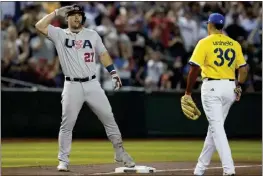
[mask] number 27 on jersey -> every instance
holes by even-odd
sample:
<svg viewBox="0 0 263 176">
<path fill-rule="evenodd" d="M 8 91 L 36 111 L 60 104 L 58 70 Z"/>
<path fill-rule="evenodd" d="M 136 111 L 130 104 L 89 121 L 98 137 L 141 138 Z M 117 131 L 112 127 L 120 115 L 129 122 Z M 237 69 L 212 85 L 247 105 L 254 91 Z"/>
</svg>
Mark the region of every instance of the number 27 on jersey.
<svg viewBox="0 0 263 176">
<path fill-rule="evenodd" d="M 94 60 L 94 52 L 86 52 L 88 53 L 84 53 L 84 58 L 85 62 L 93 62 Z"/>
</svg>

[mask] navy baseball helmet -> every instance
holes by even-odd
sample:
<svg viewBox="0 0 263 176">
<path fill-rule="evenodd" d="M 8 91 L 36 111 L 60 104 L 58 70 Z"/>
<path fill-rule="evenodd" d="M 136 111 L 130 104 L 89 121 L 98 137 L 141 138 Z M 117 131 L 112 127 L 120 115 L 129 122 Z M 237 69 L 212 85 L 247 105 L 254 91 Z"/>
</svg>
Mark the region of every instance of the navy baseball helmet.
<svg viewBox="0 0 263 176">
<path fill-rule="evenodd" d="M 84 22 L 85 24 L 86 18 L 84 11 L 84 8 L 82 6 L 75 4 L 73 6 L 72 4 L 73 10 L 69 11 L 67 14 L 67 16 L 71 16 L 70 15 L 78 13 L 82 15 L 82 22 L 81 22 L 83 26 Z"/>
</svg>

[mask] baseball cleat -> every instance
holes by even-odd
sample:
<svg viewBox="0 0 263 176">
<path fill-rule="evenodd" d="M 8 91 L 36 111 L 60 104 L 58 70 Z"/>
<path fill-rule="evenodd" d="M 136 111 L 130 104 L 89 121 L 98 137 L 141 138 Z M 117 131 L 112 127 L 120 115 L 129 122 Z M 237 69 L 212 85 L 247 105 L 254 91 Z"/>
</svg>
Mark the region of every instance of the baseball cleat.
<svg viewBox="0 0 263 176">
<path fill-rule="evenodd" d="M 136 164 L 135 163 L 131 157 L 127 152 L 123 152 L 125 153 L 119 154 L 120 155 L 115 154 L 115 162 L 120 163 L 121 163 L 126 167 L 130 168 L 135 167 Z"/>
<path fill-rule="evenodd" d="M 65 162 L 60 161 L 58 167 L 57 165 L 57 170 L 61 172 L 68 172 L 69 171 L 68 166 Z"/>
<path fill-rule="evenodd" d="M 201 170 L 195 169 L 194 174 L 194 176 L 203 176 L 205 171 L 206 170 Z"/>
</svg>

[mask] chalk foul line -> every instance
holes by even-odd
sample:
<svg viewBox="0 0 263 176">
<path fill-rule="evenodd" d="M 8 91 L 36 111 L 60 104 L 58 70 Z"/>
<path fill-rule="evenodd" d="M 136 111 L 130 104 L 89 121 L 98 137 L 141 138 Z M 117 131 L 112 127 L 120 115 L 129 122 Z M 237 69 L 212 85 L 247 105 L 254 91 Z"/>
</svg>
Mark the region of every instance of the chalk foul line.
<svg viewBox="0 0 263 176">
<path fill-rule="evenodd" d="M 170 169 L 160 170 L 156 170 L 156 172 L 169 172 L 184 171 L 190 171 L 196 169 L 194 168 L 187 168 L 183 169 Z M 262 167 L 262 165 L 238 165 L 240 166 L 235 166 L 235 168 L 245 168 L 258 167 Z M 99 173 L 89 174 L 92 175 L 106 175 L 117 174 L 119 173 L 112 172 L 109 172 L 105 173 Z M 220 169 L 222 169 L 222 167 L 211 167 L 207 168 L 207 170 Z"/>
</svg>

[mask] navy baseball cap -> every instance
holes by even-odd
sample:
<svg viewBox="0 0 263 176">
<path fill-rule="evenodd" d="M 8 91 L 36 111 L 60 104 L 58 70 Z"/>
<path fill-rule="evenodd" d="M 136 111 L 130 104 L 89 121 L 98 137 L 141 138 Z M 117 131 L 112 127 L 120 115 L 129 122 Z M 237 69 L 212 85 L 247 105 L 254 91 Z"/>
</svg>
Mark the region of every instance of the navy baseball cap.
<svg viewBox="0 0 263 176">
<path fill-rule="evenodd" d="M 212 13 L 211 15 L 210 13 L 207 23 L 218 24 L 224 24 L 225 23 L 225 19 L 223 15 L 219 13 Z"/>
</svg>

